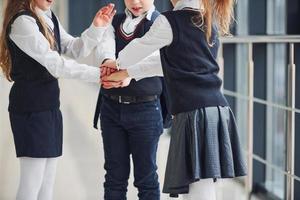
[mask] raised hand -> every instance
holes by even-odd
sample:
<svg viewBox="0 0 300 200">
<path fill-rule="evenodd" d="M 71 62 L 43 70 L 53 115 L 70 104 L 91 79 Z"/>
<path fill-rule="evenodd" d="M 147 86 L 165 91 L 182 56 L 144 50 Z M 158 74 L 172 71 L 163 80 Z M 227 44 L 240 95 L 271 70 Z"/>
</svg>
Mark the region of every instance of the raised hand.
<svg viewBox="0 0 300 200">
<path fill-rule="evenodd" d="M 106 6 L 100 9 L 96 14 L 93 21 L 94 26 L 99 27 L 103 27 L 108 26 L 111 22 L 113 18 L 116 13 L 116 10 L 114 8 L 114 4 L 111 4 L 111 3 Z"/>
</svg>

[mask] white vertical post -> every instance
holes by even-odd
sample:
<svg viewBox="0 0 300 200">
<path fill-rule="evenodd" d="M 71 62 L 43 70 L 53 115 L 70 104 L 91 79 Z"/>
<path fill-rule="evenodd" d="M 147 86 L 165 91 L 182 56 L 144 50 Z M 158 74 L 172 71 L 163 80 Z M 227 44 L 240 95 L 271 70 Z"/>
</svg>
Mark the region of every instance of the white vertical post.
<svg viewBox="0 0 300 200">
<path fill-rule="evenodd" d="M 295 174 L 295 111 L 291 110 L 293 111 L 288 111 L 287 124 L 287 152 L 286 165 L 288 174 L 293 175 Z M 296 72 L 296 66 L 294 60 L 294 44 L 290 44 L 289 47 L 289 57 L 288 78 L 288 106 L 294 109 L 295 107 L 295 94 Z M 286 200 L 294 200 L 294 181 L 293 177 L 287 176 L 286 191 Z"/>
<path fill-rule="evenodd" d="M 253 121 L 254 101 L 253 102 L 254 94 L 254 72 L 253 51 L 253 44 L 249 42 L 248 47 L 248 92 L 249 100 L 247 110 L 248 115 L 247 122 L 247 147 L 248 153 L 247 155 L 248 173 L 246 180 L 246 188 L 249 193 L 252 191 L 253 177 Z"/>
<path fill-rule="evenodd" d="M 220 45 L 220 46 L 218 54 L 218 58 L 217 59 L 219 66 L 219 74 L 218 74 L 223 83 L 222 86 L 221 90 L 225 89 L 224 88 L 224 59 L 223 50 L 224 46 L 222 42 Z"/>
</svg>

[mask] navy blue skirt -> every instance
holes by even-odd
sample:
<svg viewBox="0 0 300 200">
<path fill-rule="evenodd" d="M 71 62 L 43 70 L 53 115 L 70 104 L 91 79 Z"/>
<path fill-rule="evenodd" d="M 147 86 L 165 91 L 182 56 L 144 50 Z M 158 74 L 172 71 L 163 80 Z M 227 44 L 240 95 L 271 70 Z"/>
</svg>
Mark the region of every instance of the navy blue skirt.
<svg viewBox="0 0 300 200">
<path fill-rule="evenodd" d="M 211 178 L 215 179 L 222 178 L 230 178 L 242 176 L 245 176 L 247 170 L 244 157 L 241 149 L 235 121 L 232 111 L 229 107 L 222 107 L 208 107 L 195 110 L 190 112 L 180 113 L 174 116 L 173 123 L 171 130 L 171 138 L 164 183 L 163 192 L 173 195 L 188 193 L 189 189 L 189 184 L 193 183 L 201 179 Z"/>
<path fill-rule="evenodd" d="M 10 119 L 15 145 L 16 153 L 17 157 L 47 158 L 58 157 L 62 155 L 62 142 L 63 136 L 62 115 L 59 109 L 44 111 L 40 112 L 18 113 L 10 112 Z"/>
</svg>

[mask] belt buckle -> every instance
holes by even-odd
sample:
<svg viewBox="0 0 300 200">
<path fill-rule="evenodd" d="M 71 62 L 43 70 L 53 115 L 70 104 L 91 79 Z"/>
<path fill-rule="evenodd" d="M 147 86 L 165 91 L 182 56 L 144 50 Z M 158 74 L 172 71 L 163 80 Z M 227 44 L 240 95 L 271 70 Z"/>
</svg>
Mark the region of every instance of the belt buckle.
<svg viewBox="0 0 300 200">
<path fill-rule="evenodd" d="M 130 104 L 130 102 L 122 101 L 122 96 L 118 96 L 119 103 L 128 104 Z"/>
</svg>

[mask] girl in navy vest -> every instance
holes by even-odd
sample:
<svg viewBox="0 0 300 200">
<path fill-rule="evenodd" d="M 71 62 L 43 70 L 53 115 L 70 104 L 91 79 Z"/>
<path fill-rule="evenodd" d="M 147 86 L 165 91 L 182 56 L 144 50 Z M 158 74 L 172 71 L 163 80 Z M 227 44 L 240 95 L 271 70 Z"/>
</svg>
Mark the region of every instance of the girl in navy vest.
<svg viewBox="0 0 300 200">
<path fill-rule="evenodd" d="M 62 117 L 59 108 L 59 94 L 58 77 L 79 79 L 87 81 L 100 83 L 100 68 L 77 63 L 73 60 L 67 60 L 60 56 L 61 53 L 73 58 L 84 56 L 90 52 L 97 44 L 101 39 L 106 27 L 110 22 L 115 12 L 112 4 L 101 9 L 96 15 L 90 28 L 85 31 L 80 38 L 74 38 L 65 32 L 56 17 L 51 11 L 50 8 L 54 0 L 8 0 L 6 6 L 0 43 L 0 62 L 2 70 L 7 79 L 14 82 L 10 92 L 9 101 L 9 108 L 10 120 L 15 144 L 16 154 L 20 161 L 20 182 L 17 194 L 17 200 L 51 200 L 52 196 L 57 162 L 58 157 L 62 155 Z"/>
<path fill-rule="evenodd" d="M 150 30 L 144 37 L 133 41 L 120 52 L 117 62 L 105 63 L 106 67 L 126 69 L 104 78 L 105 81 L 119 81 L 128 77 L 135 78 L 146 77 L 163 73 L 166 81 L 167 89 L 170 95 L 171 112 L 174 116 L 173 125 L 171 131 L 171 138 L 163 191 L 173 196 L 183 195 L 186 199 L 209 200 L 216 200 L 214 180 L 221 178 L 230 178 L 246 175 L 246 168 L 240 145 L 234 117 L 225 98 L 220 90 L 222 82 L 218 76 L 219 69 L 216 59 L 219 45 L 218 34 L 224 35 L 228 34 L 233 10 L 233 0 L 172 0 L 174 7 L 173 11 L 166 12 L 157 18 Z M 148 62 L 153 62 L 152 66 L 156 66 L 156 69 L 136 64 L 157 49 L 160 49 L 161 57 L 154 57 Z"/>
</svg>

